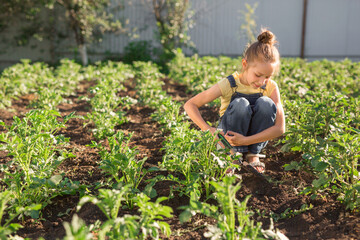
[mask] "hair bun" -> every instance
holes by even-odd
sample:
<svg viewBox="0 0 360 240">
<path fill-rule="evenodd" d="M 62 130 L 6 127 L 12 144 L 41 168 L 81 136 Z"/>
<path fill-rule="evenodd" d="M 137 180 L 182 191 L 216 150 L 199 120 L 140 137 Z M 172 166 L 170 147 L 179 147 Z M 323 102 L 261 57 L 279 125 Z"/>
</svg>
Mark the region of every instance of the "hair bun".
<svg viewBox="0 0 360 240">
<path fill-rule="evenodd" d="M 267 30 L 262 30 L 261 34 L 257 37 L 258 41 L 262 43 L 271 45 L 271 46 L 275 44 L 276 42 L 276 38 L 275 36 L 271 31 Z"/>
</svg>

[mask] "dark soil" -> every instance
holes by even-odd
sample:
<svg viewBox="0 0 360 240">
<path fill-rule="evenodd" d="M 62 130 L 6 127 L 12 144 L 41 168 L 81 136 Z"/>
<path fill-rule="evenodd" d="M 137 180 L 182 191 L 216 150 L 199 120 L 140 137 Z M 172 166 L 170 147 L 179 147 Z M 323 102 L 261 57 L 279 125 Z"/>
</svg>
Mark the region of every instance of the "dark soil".
<svg viewBox="0 0 360 240">
<path fill-rule="evenodd" d="M 283 164 L 301 160 L 301 154 L 285 153 L 280 151 L 281 145 L 275 145 L 276 141 L 271 141 L 266 148 L 265 153 L 266 174 L 272 178 L 274 182 L 269 184 L 249 173 L 241 172 L 242 180 L 242 187 L 237 194 L 238 200 L 242 200 L 248 195 L 252 195 L 247 206 L 255 212 L 254 220 L 262 222 L 264 230 L 268 228 L 270 223 L 269 215 L 278 216 L 287 210 L 299 210 L 303 204 L 314 206 L 310 209 L 276 221 L 274 226 L 291 239 L 360 239 L 360 214 L 346 211 L 343 205 L 336 200 L 336 196 L 329 196 L 319 199 L 313 200 L 308 196 L 299 194 L 299 189 L 310 184 L 314 177 L 305 171 L 284 171 Z M 99 169 L 100 158 L 97 150 L 87 145 L 96 140 L 91 133 L 91 125 L 84 126 L 85 120 L 78 118 L 73 118 L 67 124 L 67 128 L 61 130 L 60 134 L 70 138 L 70 143 L 67 148 L 77 156 L 64 161 L 57 171 L 65 173 L 65 177 L 89 186 L 90 190 L 98 183 L 106 180 L 106 176 Z M 116 127 L 128 133 L 134 132 L 130 146 L 139 149 L 139 158 L 147 157 L 145 168 L 156 166 L 162 161 L 163 152 L 161 148 L 167 134 L 162 132 L 161 126 L 150 118 L 154 110 L 145 106 L 133 105 L 127 112 L 128 123 Z M 42 220 L 25 219 L 22 223 L 24 227 L 16 233 L 20 236 L 26 238 L 35 239 L 42 237 L 46 239 L 62 239 L 65 234 L 63 222 L 70 222 L 76 211 L 79 195 L 67 195 L 54 198 L 49 205 L 44 208 Z M 194 216 L 190 223 L 180 224 L 178 217 L 181 212 L 178 207 L 188 204 L 188 198 L 178 196 L 175 192 L 175 197 L 162 203 L 173 208 L 175 217 L 167 220 L 170 225 L 173 233 L 169 239 L 205 239 L 203 235 L 206 230 L 205 224 L 213 224 L 214 220 L 200 215 Z M 78 116 L 85 116 L 91 109 L 87 102 L 77 97 L 87 95 L 87 89 L 94 83 L 83 81 L 79 87 L 78 95 L 70 97 L 72 104 L 62 104 L 57 107 L 63 116 L 75 111 Z M 27 106 L 32 96 L 25 96 L 13 101 L 12 109 L 0 110 L 0 117 L 8 126 L 15 115 L 21 117 L 29 110 Z M 105 217 L 97 207 L 91 204 L 87 204 L 77 213 L 87 224 L 94 223 L 98 220 L 105 221 Z M 187 88 L 164 78 L 164 89 L 177 101 L 184 101 L 192 96 L 185 92 Z M 161 181 L 154 186 L 159 196 L 169 196 L 171 188 L 175 185 L 170 181 Z M 201 112 L 205 120 L 214 123 L 218 120 L 218 109 L 211 107 L 202 107 Z M 128 95 L 137 99 L 136 92 L 133 87 L 133 83 L 130 79 L 125 85 L 127 90 L 118 93 L 123 96 Z M 6 164 L 10 159 L 4 151 L 0 151 L 0 164 Z M 146 175 L 144 181 L 160 174 L 167 175 L 163 172 L 151 172 Z M 123 210 L 118 215 L 122 215 L 130 212 Z M 0 133 L 5 131 L 4 127 L 0 129 Z M 143 188 L 146 184 L 141 184 L 139 188 Z M 101 142 L 106 146 L 106 140 Z M 0 173 L 2 179 L 4 174 Z"/>
</svg>

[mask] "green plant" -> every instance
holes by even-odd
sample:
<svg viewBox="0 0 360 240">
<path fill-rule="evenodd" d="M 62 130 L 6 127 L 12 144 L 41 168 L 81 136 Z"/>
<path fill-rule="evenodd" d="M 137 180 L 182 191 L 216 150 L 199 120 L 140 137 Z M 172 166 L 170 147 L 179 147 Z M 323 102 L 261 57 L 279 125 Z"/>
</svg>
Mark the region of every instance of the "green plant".
<svg viewBox="0 0 360 240">
<path fill-rule="evenodd" d="M 9 155 L 13 156 L 13 160 L 3 167 L 5 175 L 4 180 L 9 189 L 13 191 L 14 203 L 10 208 L 14 210 L 19 206 L 29 206 L 32 204 L 41 204 L 44 208 L 50 201 L 50 199 L 60 194 L 62 175 L 53 173 L 64 159 L 75 156 L 62 148 L 68 141 L 64 136 L 55 134 L 62 128 L 65 127 L 65 123 L 74 115 L 72 114 L 64 118 L 63 122 L 58 122 L 56 118 L 61 116 L 58 112 L 49 110 L 33 110 L 28 112 L 23 119 L 14 116 L 14 122 L 6 134 L 2 133 L 0 136 L 1 141 L 6 142 L 5 149 L 9 151 Z M 39 217 L 39 211 L 31 211 L 24 214 L 29 214 L 34 218 Z M 13 170 L 8 166 L 14 166 Z"/>
<path fill-rule="evenodd" d="M 22 59 L 21 62 L 10 67 L 5 69 L 2 73 L 0 77 L 0 92 L 2 96 L 0 103 L 0 108 L 3 108 L 11 106 L 11 101 L 13 98 L 15 99 L 23 95 L 35 93 L 39 86 L 43 86 L 55 81 L 53 76 L 52 69 L 48 67 L 45 63 L 38 62 L 38 63 L 31 64 L 31 61 L 27 59 Z"/>
<path fill-rule="evenodd" d="M 359 63 L 351 61 L 347 59 L 337 62 L 326 60 L 307 62 L 302 59 L 291 59 L 283 58 L 280 73 L 273 78 L 280 88 L 286 116 L 287 131 L 284 138 L 280 139 L 278 144 L 283 143 L 282 151 L 290 151 L 297 152 L 303 156 L 303 161 L 299 162 L 293 161 L 285 166 L 286 170 L 298 170 L 303 169 L 314 174 L 316 178 L 311 185 L 302 190 L 302 193 L 311 194 L 313 198 L 318 197 L 326 198 L 329 193 L 337 194 L 339 200 L 343 202 L 348 209 L 355 210 L 359 207 L 358 194 L 359 165 L 358 160 L 359 151 L 358 147 L 359 111 L 359 80 L 360 76 Z M 176 56 L 168 65 L 171 78 L 188 86 L 193 95 L 208 88 L 237 69 L 241 59 L 233 59 L 222 57 L 200 57 L 196 55 L 186 58 L 180 50 L 176 52 Z M 220 103 L 214 101 L 215 106 Z M 170 160 L 167 155 L 165 161 Z M 182 143 L 181 147 L 188 146 Z"/>
<path fill-rule="evenodd" d="M 53 89 L 44 88 L 40 87 L 37 93 L 37 98 L 36 98 L 30 103 L 29 107 L 34 108 L 41 109 L 45 109 L 56 110 L 56 108 L 62 101 L 63 103 L 63 99 L 60 92 Z"/>
<path fill-rule="evenodd" d="M 125 46 L 124 51 L 123 61 L 130 64 L 135 61 L 141 61 L 145 62 L 153 60 L 152 59 L 152 45 L 151 41 L 132 41 L 134 42 L 129 42 L 127 46 Z"/>
<path fill-rule="evenodd" d="M 7 203 L 10 201 L 11 197 L 10 198 L 11 193 L 8 191 L 3 191 L 5 192 L 0 192 L 0 238 L 1 240 L 5 240 L 8 239 L 9 235 L 21 228 L 23 227 L 20 224 L 16 223 L 11 223 L 11 221 L 18 215 L 16 214 L 11 214 L 9 219 L 3 223 L 2 219 L 7 206 Z"/>
<path fill-rule="evenodd" d="M 194 215 L 198 213 L 204 214 L 217 220 L 217 224 L 208 227 L 208 232 L 206 232 L 204 236 L 212 239 L 242 239 L 246 238 L 251 239 L 257 239 L 261 229 L 261 222 L 254 225 L 254 221 L 250 218 L 252 214 L 246 210 L 246 205 L 250 196 L 246 197 L 244 201 L 240 202 L 236 197 L 236 193 L 240 188 L 240 181 L 234 186 L 233 184 L 237 176 L 227 177 L 223 177 L 223 181 L 219 182 L 215 181 L 211 181 L 211 183 L 215 189 L 213 196 L 219 202 L 219 208 L 206 203 L 202 203 L 197 200 L 196 194 L 191 194 L 190 206 L 182 207 L 185 211 L 181 213 L 180 218 L 181 222 L 186 222 Z M 221 210 L 221 214 L 219 214 L 219 210 Z"/>
<path fill-rule="evenodd" d="M 258 2 L 257 2 L 252 6 L 246 2 L 245 5 L 247 11 L 241 10 L 240 11 L 241 14 L 243 15 L 242 18 L 243 19 L 245 23 L 244 23 L 240 26 L 241 30 L 241 34 L 243 34 L 246 36 L 248 44 L 249 43 L 255 42 L 256 38 L 256 26 L 257 26 L 255 18 L 256 18 L 255 13 L 255 11 L 258 6 Z"/>
<path fill-rule="evenodd" d="M 121 187 L 121 190 L 111 189 L 100 189 L 98 198 L 90 196 L 86 196 L 81 199 L 77 208 L 79 210 L 85 203 L 90 202 L 98 206 L 108 219 L 105 223 L 100 226 L 99 233 L 99 239 L 146 239 L 150 237 L 153 239 L 159 239 L 159 230 L 169 236 L 171 232 L 168 224 L 162 221 L 163 217 L 172 217 L 172 208 L 165 206 L 163 206 L 159 203 L 167 198 L 162 198 L 156 199 L 155 203 L 151 202 L 149 197 L 142 193 L 135 195 L 133 200 L 139 208 L 139 216 L 136 215 L 132 216 L 127 214 L 121 217 L 118 217 L 119 210 L 123 201 L 126 201 L 126 196 L 129 192 L 131 190 L 129 185 Z"/>
<path fill-rule="evenodd" d="M 142 231 L 140 239 L 146 239 L 149 235 L 153 239 L 159 239 L 160 235 L 159 234 L 159 230 L 164 233 L 168 238 L 171 233 L 170 227 L 168 223 L 161 221 L 157 220 L 163 220 L 164 217 L 169 218 L 173 217 L 172 212 L 173 212 L 172 208 L 168 206 L 164 206 L 160 204 L 160 203 L 168 198 L 164 197 L 157 198 L 155 202 L 151 202 L 149 197 L 144 194 L 145 193 L 141 193 L 137 195 L 136 205 L 139 207 L 139 212 L 141 213 L 140 224 Z"/>
<path fill-rule="evenodd" d="M 122 82 L 133 76 L 131 68 L 128 65 L 120 63 L 116 64 L 110 61 L 107 64 L 100 67 L 100 72 L 98 72 L 99 76 L 92 76 L 95 77 L 99 77 L 98 84 L 92 88 L 91 87 L 90 93 L 94 95 L 90 100 L 90 103 L 92 107 L 92 112 L 87 114 L 86 119 L 89 120 L 85 125 L 92 123 L 96 126 L 92 130 L 97 139 L 102 139 L 112 135 L 115 133 L 114 126 L 122 124 L 126 122 L 125 112 L 119 109 L 119 107 L 123 108 L 127 108 L 136 101 L 128 96 L 124 97 L 118 96 L 118 91 L 124 89 Z M 91 67 L 86 70 L 90 71 Z"/>
<path fill-rule="evenodd" d="M 155 16 L 157 23 L 159 38 L 162 49 L 159 54 L 159 61 L 162 66 L 166 68 L 165 64 L 175 56 L 173 52 L 174 49 L 184 47 L 182 46 L 194 48 L 194 43 L 191 42 L 188 33 L 189 28 L 193 25 L 193 21 L 191 20 L 193 12 L 188 10 L 190 4 L 188 0 L 183 1 L 177 0 L 167 0 L 163 1 L 155 0 L 152 3 Z"/>
<path fill-rule="evenodd" d="M 85 222 L 76 215 L 78 214 L 74 214 L 70 225 L 68 222 L 64 222 L 64 226 L 66 233 L 66 237 L 65 235 L 64 240 L 75 240 L 73 239 L 80 240 L 90 240 L 94 238 L 93 233 L 92 235 L 91 231 L 94 225 L 89 226 L 91 227 L 86 226 Z"/>
<path fill-rule="evenodd" d="M 217 179 L 221 180 L 224 176 L 227 169 L 231 166 L 232 161 L 230 156 L 226 154 L 226 151 L 218 151 L 216 148 L 217 139 L 209 132 L 203 132 L 190 128 L 190 123 L 182 123 L 182 125 L 177 126 L 168 137 L 166 142 L 164 145 L 165 155 L 160 166 L 171 171 L 181 172 L 185 178 L 181 183 L 186 186 L 191 186 L 193 182 L 201 185 L 200 189 L 205 188 L 206 197 L 209 197 L 212 191 L 210 181 Z M 186 189 L 185 192 L 189 192 Z"/>
<path fill-rule="evenodd" d="M 143 169 L 143 165 L 147 158 L 144 158 L 140 160 L 137 159 L 138 151 L 134 148 L 130 148 L 129 144 L 131 139 L 132 135 L 126 136 L 124 132 L 119 131 L 111 137 L 108 138 L 109 146 L 110 150 L 108 151 L 99 144 L 95 145 L 100 149 L 99 155 L 100 154 L 102 160 L 100 164 L 100 168 L 111 176 L 117 183 L 124 182 L 131 185 L 132 187 L 137 188 L 147 171 Z"/>
<path fill-rule="evenodd" d="M 78 210 L 86 203 L 90 202 L 99 207 L 99 208 L 105 215 L 109 220 L 111 219 L 113 220 L 117 218 L 118 214 L 119 211 L 123 201 L 125 200 L 125 196 L 129 191 L 130 187 L 127 185 L 120 187 L 120 190 L 116 189 L 99 189 L 99 194 L 98 198 L 91 196 L 84 196 L 79 202 L 77 209 Z"/>
<path fill-rule="evenodd" d="M 312 204 L 308 205 L 307 204 L 303 204 L 298 210 L 296 209 L 287 208 L 285 211 L 279 214 L 278 214 L 271 212 L 270 215 L 271 219 L 272 219 L 276 222 L 282 219 L 290 218 L 305 212 L 310 210 L 314 207 L 313 206 Z"/>
<path fill-rule="evenodd" d="M 36 206 L 35 204 L 30 206 L 24 207 L 21 206 L 17 207 L 15 212 L 7 212 L 8 218 L 5 220 L 3 217 L 7 209 L 7 207 L 8 203 L 12 200 L 13 196 L 11 191 L 5 190 L 7 191 L 0 192 L 0 239 L 5 240 L 14 237 L 10 235 L 22 227 L 20 224 L 16 223 L 13 221 L 16 217 L 24 212 L 35 211 L 39 210 L 42 206 L 38 204 Z"/>
</svg>

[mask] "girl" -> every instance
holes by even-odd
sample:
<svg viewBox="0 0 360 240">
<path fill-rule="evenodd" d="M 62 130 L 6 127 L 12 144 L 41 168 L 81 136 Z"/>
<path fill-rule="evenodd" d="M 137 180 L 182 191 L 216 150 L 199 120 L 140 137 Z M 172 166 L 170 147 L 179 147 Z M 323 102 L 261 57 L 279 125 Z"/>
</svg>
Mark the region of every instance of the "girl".
<svg viewBox="0 0 360 240">
<path fill-rule="evenodd" d="M 248 163 L 261 173 L 265 171 L 265 165 L 258 159 L 265 156 L 258 153 L 266 146 L 268 140 L 281 136 L 285 131 L 285 120 L 283 108 L 281 103 L 279 90 L 277 84 L 270 78 L 279 70 L 280 64 L 280 55 L 277 49 L 274 45 L 276 42 L 274 34 L 267 30 L 262 30 L 256 41 L 245 50 L 242 61 L 242 69 L 241 73 L 236 72 L 220 81 L 209 89 L 198 94 L 187 101 L 184 106 L 185 110 L 188 115 L 201 130 L 205 131 L 209 130 L 213 134 L 218 130 L 208 125 L 204 120 L 199 112 L 199 108 L 221 96 L 220 119 L 218 128 L 235 150 L 235 151 L 243 153 Z"/>
</svg>

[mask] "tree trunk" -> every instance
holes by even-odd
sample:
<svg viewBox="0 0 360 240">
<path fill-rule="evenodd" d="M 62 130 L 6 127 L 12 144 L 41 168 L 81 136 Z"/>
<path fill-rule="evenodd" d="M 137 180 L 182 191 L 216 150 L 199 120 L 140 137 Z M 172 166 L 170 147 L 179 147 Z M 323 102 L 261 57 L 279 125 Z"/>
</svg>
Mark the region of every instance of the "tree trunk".
<svg viewBox="0 0 360 240">
<path fill-rule="evenodd" d="M 86 44 L 80 44 L 79 47 L 79 51 L 81 58 L 82 63 L 85 67 L 88 63 L 88 57 L 87 53 Z"/>
</svg>

